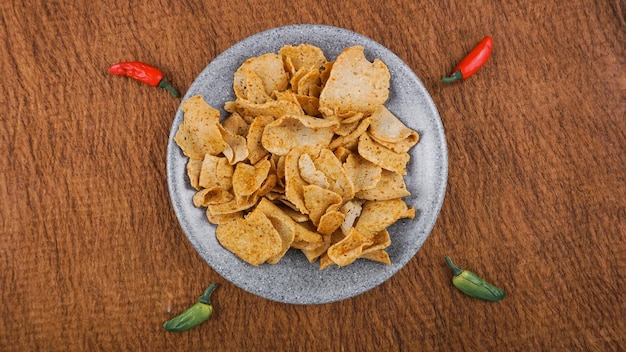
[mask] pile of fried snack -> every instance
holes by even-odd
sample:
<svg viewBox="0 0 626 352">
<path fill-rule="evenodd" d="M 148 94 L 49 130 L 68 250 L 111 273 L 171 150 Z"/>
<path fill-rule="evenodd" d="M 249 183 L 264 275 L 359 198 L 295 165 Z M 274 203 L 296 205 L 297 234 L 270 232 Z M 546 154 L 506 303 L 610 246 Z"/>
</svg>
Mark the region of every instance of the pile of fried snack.
<svg viewBox="0 0 626 352">
<path fill-rule="evenodd" d="M 420 140 L 417 132 L 409 128 L 384 106 L 389 96 L 390 76 L 388 67 L 380 60 L 368 61 L 361 46 L 348 47 L 333 61 L 328 61 L 320 48 L 309 44 L 283 46 L 277 53 L 269 53 L 248 59 L 234 73 L 233 89 L 236 99 L 225 103 L 226 118 L 220 121 L 220 112 L 207 104 L 201 95 L 191 97 L 182 103 L 184 120 L 173 139 L 188 158 L 186 170 L 191 185 L 196 191 L 192 201 L 197 208 L 205 208 L 208 221 L 216 225 L 215 235 L 222 246 L 244 261 L 255 266 L 265 263 L 277 264 L 290 248 L 300 250 L 311 264 L 318 261 L 321 270 L 331 265 L 346 266 L 361 258 L 391 265 L 386 249 L 392 241 L 387 228 L 400 219 L 415 217 L 415 209 L 408 206 L 402 198 L 410 195 L 404 182 L 410 149 Z"/>
</svg>

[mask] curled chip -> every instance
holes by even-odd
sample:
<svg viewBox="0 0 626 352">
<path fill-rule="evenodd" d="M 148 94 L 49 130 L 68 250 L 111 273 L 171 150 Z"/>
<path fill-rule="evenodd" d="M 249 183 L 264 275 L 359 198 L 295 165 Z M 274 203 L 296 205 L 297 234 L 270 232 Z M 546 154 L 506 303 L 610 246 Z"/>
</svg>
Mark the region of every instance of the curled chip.
<svg viewBox="0 0 626 352">
<path fill-rule="evenodd" d="M 385 147 L 374 141 L 365 133 L 359 137 L 358 148 L 358 153 L 365 159 L 387 170 L 395 172 L 402 175 L 406 175 L 406 165 L 411 157 L 408 153 L 397 153 Z"/>
<path fill-rule="evenodd" d="M 415 209 L 408 206 L 402 198 L 411 195 L 404 182 L 410 149 L 418 143 L 420 136 L 383 105 L 389 96 L 390 72 L 380 59 L 367 60 L 362 46 L 346 47 L 334 61 L 329 61 L 320 48 L 310 44 L 301 44 L 296 46 L 286 45 L 275 53 L 268 53 L 247 59 L 233 74 L 234 100 L 225 102 L 223 109 L 229 114 L 220 122 L 221 113 L 206 103 L 200 95 L 187 99 L 181 107 L 185 118 L 173 139 L 189 159 L 185 167 L 191 188 L 195 191 L 191 200 L 196 207 L 205 208 L 208 222 L 216 225 L 215 235 L 220 245 L 250 265 L 277 264 L 291 251 L 299 251 L 309 263 L 319 262 L 319 269 L 349 265 L 360 259 L 390 265 L 392 259 L 387 251 L 393 240 L 387 229 L 399 219 L 415 217 Z"/>
<path fill-rule="evenodd" d="M 409 128 L 384 106 L 382 105 L 371 115 L 371 123 L 369 129 L 369 133 L 372 138 L 379 143 L 397 153 L 405 153 L 413 147 L 419 141 L 419 136 L 417 132 Z"/>
</svg>

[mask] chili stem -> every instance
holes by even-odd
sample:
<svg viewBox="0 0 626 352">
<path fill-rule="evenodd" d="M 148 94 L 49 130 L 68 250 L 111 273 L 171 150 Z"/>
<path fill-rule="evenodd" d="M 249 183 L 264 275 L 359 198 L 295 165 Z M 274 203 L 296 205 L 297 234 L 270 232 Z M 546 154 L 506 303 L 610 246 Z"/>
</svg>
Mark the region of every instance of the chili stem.
<svg viewBox="0 0 626 352">
<path fill-rule="evenodd" d="M 442 78 L 442 82 L 445 83 L 451 83 L 462 80 L 463 78 L 461 70 L 457 70 L 450 76 Z"/>
<path fill-rule="evenodd" d="M 464 270 L 459 268 L 454 264 L 449 256 L 447 256 L 446 255 L 445 260 L 448 265 L 452 270 L 455 276 L 460 275 Z"/>
<path fill-rule="evenodd" d="M 164 79 L 162 79 L 159 83 L 158 87 L 161 88 L 168 90 L 175 98 L 179 98 L 179 95 L 177 91 Z"/>
<path fill-rule="evenodd" d="M 218 285 L 214 283 L 212 283 L 204 292 L 199 298 L 198 301 L 205 304 L 209 305 L 211 304 L 210 297 L 213 292 L 217 287 Z"/>
</svg>

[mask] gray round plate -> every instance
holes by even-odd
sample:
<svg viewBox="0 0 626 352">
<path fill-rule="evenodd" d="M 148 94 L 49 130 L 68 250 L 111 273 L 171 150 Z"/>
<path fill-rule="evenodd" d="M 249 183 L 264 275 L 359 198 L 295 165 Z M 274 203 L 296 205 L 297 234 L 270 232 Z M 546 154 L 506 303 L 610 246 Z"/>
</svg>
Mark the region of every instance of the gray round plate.
<svg viewBox="0 0 626 352">
<path fill-rule="evenodd" d="M 400 58 L 378 43 L 352 31 L 324 25 L 292 25 L 268 30 L 244 39 L 215 58 L 200 74 L 186 93 L 182 100 L 200 94 L 212 106 L 222 111 L 222 117 L 226 116 L 223 106 L 226 101 L 235 99 L 232 87 L 234 72 L 246 59 L 270 52 L 276 52 L 284 45 L 307 43 L 320 47 L 329 60 L 334 60 L 345 47 L 363 45 L 367 59 L 380 58 L 389 68 L 391 75 L 390 97 L 385 105 L 408 126 L 419 133 L 421 141 L 410 151 L 411 159 L 407 166 L 406 183 L 411 195 L 404 200 L 416 209 L 416 218 L 399 220 L 388 229 L 392 239 L 388 252 L 392 262 L 390 266 L 361 259 L 346 267 L 332 266 L 320 272 L 318 263 L 309 263 L 301 252 L 291 249 L 278 264 L 254 267 L 239 259 L 220 245 L 215 236 L 215 226 L 206 221 L 204 209 L 195 208 L 191 202 L 195 191 L 189 184 L 185 169 L 187 159 L 172 139 L 184 119 L 180 107 L 175 116 L 169 138 L 167 153 L 167 174 L 169 190 L 176 215 L 185 234 L 201 256 L 216 272 L 235 285 L 253 294 L 275 301 L 294 304 L 318 304 L 338 301 L 358 295 L 384 282 L 405 265 L 417 252 L 429 235 L 436 221 L 443 202 L 447 180 L 448 165 L 445 133 L 438 112 L 428 92 L 415 74 Z"/>
</svg>

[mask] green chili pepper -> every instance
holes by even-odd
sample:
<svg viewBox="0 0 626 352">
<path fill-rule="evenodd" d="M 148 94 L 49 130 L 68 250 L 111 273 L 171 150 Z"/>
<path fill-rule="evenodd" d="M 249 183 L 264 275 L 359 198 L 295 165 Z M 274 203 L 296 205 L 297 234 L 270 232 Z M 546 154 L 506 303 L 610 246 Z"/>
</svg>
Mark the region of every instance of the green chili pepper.
<svg viewBox="0 0 626 352">
<path fill-rule="evenodd" d="M 217 288 L 217 284 L 212 283 L 199 298 L 197 302 L 181 314 L 167 321 L 163 324 L 163 328 L 168 331 L 177 332 L 185 331 L 195 327 L 207 320 L 212 316 L 213 308 L 210 299 L 212 292 Z"/>
<path fill-rule="evenodd" d="M 455 266 L 450 257 L 446 256 L 445 260 L 452 270 L 454 274 L 452 281 L 454 286 L 458 288 L 459 290 L 472 297 L 484 300 L 493 301 L 499 301 L 503 299 L 505 295 L 505 291 L 489 283 L 470 271 L 461 269 Z"/>
</svg>

